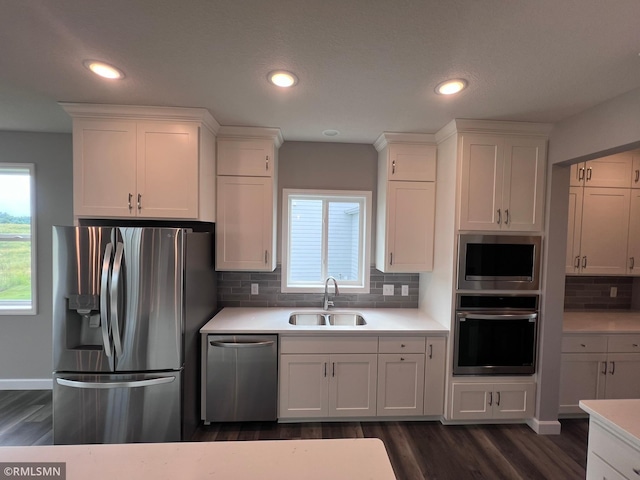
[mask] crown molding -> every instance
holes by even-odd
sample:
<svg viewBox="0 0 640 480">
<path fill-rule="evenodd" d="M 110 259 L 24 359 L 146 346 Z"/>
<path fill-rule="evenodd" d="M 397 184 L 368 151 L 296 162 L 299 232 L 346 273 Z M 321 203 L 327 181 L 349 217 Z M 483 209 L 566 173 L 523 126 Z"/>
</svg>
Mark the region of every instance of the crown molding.
<svg viewBox="0 0 640 480">
<path fill-rule="evenodd" d="M 156 120 L 182 122 L 197 122 L 202 124 L 215 134 L 219 131 L 220 125 L 206 108 L 180 107 L 142 106 L 79 103 L 59 102 L 59 105 L 73 118 L 89 118 L 135 120 Z"/>
<path fill-rule="evenodd" d="M 436 139 L 433 134 L 419 133 L 408 133 L 382 132 L 373 145 L 376 149 L 379 152 L 385 148 L 390 144 L 420 144 L 435 145 Z"/>
<path fill-rule="evenodd" d="M 548 137 L 553 127 L 553 124 L 543 123 L 523 122 L 488 120 L 460 119 L 454 119 L 439 130 L 435 135 L 437 143 L 440 143 L 454 134 L 459 133 L 480 133 L 491 134 L 514 135 L 530 135 Z"/>
<path fill-rule="evenodd" d="M 265 127 L 232 126 L 231 126 L 221 126 L 218 134 L 218 138 L 241 138 L 268 139 L 273 140 L 276 148 L 280 147 L 284 141 L 281 132 L 279 128 Z"/>
</svg>

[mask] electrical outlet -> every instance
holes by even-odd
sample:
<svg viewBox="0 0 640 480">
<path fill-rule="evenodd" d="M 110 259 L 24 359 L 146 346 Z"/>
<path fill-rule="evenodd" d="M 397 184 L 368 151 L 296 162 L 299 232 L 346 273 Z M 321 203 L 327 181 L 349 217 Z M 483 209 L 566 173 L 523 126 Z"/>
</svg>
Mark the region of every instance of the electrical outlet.
<svg viewBox="0 0 640 480">
<path fill-rule="evenodd" d="M 610 288 L 610 297 L 613 298 L 617 297 L 617 287 L 614 286 Z"/>
<path fill-rule="evenodd" d="M 255 283 L 252 283 L 251 286 L 251 295 L 258 295 L 259 293 L 259 284 Z"/>
<path fill-rule="evenodd" d="M 393 296 L 394 294 L 394 285 L 384 284 L 383 285 L 383 295 L 388 296 Z"/>
<path fill-rule="evenodd" d="M 409 290 L 408 285 L 402 285 L 401 290 L 401 295 L 404 296 L 408 296 L 409 294 Z"/>
</svg>

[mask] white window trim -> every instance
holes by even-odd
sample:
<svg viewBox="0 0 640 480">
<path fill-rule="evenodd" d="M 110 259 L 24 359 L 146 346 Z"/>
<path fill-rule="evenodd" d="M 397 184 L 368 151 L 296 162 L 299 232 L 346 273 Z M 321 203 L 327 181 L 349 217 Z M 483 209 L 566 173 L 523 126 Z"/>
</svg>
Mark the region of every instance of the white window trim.
<svg viewBox="0 0 640 480">
<path fill-rule="evenodd" d="M 371 228 L 372 192 L 368 191 L 293 189 L 283 189 L 282 206 L 282 219 L 281 284 L 281 292 L 286 293 L 324 293 L 324 281 L 319 285 L 306 285 L 292 286 L 288 285 L 288 276 L 289 218 L 289 195 L 302 195 L 328 197 L 334 197 L 348 201 L 352 196 L 364 197 L 364 211 L 361 217 L 364 223 L 362 247 L 364 251 L 364 259 L 360 268 L 363 281 L 363 285 L 352 285 L 339 283 L 339 289 L 346 294 L 361 293 L 370 293 Z"/>
<path fill-rule="evenodd" d="M 35 170 L 35 164 L 29 163 L 7 163 L 1 162 L 0 168 L 17 168 L 29 170 L 30 182 L 30 203 L 31 225 L 31 302 L 30 308 L 0 308 L 0 316 L 14 315 L 37 315 L 37 282 L 38 278 L 37 273 L 37 257 L 36 253 L 37 249 L 36 212 L 36 193 Z"/>
</svg>

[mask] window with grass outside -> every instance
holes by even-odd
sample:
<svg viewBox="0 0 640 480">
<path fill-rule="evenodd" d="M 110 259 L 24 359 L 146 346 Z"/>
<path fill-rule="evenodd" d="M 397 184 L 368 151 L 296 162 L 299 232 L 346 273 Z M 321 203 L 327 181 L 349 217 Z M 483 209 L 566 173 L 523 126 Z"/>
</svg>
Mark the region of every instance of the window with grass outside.
<svg viewBox="0 0 640 480">
<path fill-rule="evenodd" d="M 16 164 L 0 163 L 0 314 L 36 314 L 35 288 L 36 282 L 35 263 L 34 170 L 33 164 Z"/>
<path fill-rule="evenodd" d="M 320 191 L 283 189 L 283 213 L 282 292 L 310 293 L 323 292 L 326 279 L 331 276 L 337 280 L 341 293 L 369 293 L 370 238 L 371 232 L 371 192 L 355 191 Z"/>
</svg>

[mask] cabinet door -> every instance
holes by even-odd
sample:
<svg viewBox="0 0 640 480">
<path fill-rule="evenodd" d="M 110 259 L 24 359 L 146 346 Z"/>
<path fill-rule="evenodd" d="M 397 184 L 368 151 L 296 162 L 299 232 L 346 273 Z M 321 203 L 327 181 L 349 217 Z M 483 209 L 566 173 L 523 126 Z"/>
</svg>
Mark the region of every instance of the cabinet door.
<svg viewBox="0 0 640 480">
<path fill-rule="evenodd" d="M 625 274 L 627 270 L 627 248 L 629 221 L 630 189 L 610 188 L 585 188 L 584 191 L 581 242 L 581 252 L 582 258 L 581 273 L 586 274 Z"/>
<path fill-rule="evenodd" d="M 136 206 L 138 216 L 154 218 L 175 218 L 194 219 L 198 218 L 198 127 L 194 125 L 157 122 L 137 123 L 137 191 Z"/>
<path fill-rule="evenodd" d="M 583 186 L 586 172 L 585 162 L 581 162 L 576 164 L 571 165 L 570 170 L 570 187 L 577 186 Z"/>
<path fill-rule="evenodd" d="M 272 271 L 275 267 L 274 250 L 275 227 L 273 179 L 262 177 L 231 177 L 219 176 L 217 181 L 218 191 L 216 237 L 216 270 Z"/>
<path fill-rule="evenodd" d="M 492 409 L 493 393 L 491 384 L 477 383 L 452 383 L 452 406 L 450 414 L 452 420 L 479 419 L 491 419 L 493 415 Z"/>
<path fill-rule="evenodd" d="M 464 134 L 461 141 L 462 149 L 461 182 L 460 187 L 461 199 L 459 217 L 459 230 L 500 230 L 503 212 L 502 206 L 503 170 L 504 169 L 503 154 L 503 140 L 500 136 L 478 135 L 470 135 Z"/>
<path fill-rule="evenodd" d="M 385 272 L 414 272 L 431 271 L 433 267 L 433 256 L 435 213 L 435 182 L 388 182 L 387 209 L 387 224 L 386 239 Z"/>
<path fill-rule="evenodd" d="M 604 398 L 605 376 L 603 372 L 606 367 L 607 354 L 601 353 L 563 353 L 560 369 L 560 408 L 559 413 L 582 413 L 583 411 L 578 404 L 582 400 L 592 400 L 600 398 Z"/>
<path fill-rule="evenodd" d="M 377 354 L 339 354 L 330 356 L 329 407 L 329 416 L 343 417 L 360 416 L 376 416 L 376 410 Z"/>
<path fill-rule="evenodd" d="M 424 410 L 424 415 L 442 415 L 444 412 L 444 400 L 446 365 L 446 337 L 428 337 L 426 348 L 425 377 Z"/>
<path fill-rule="evenodd" d="M 511 137 L 504 140 L 504 172 L 502 202 L 502 227 L 514 231 L 542 231 L 544 227 L 543 220 L 544 206 L 546 151 L 546 139 L 523 137 Z"/>
<path fill-rule="evenodd" d="M 377 416 L 422 415 L 424 402 L 425 354 L 379 354 L 378 359 Z"/>
<path fill-rule="evenodd" d="M 631 190 L 629 226 L 628 252 L 627 257 L 627 273 L 638 275 L 640 274 L 640 189 L 634 189 Z"/>
<path fill-rule="evenodd" d="M 585 187 L 606 187 L 629 188 L 632 182 L 632 155 L 628 151 L 620 154 L 604 157 L 586 162 L 585 183 Z"/>
<path fill-rule="evenodd" d="M 217 159 L 218 163 L 217 170 L 218 175 L 245 176 L 274 177 L 274 173 L 276 168 L 273 141 L 260 139 L 238 139 L 218 138 L 217 143 L 218 155 Z"/>
<path fill-rule="evenodd" d="M 580 245 L 582 221 L 583 199 L 583 187 L 577 187 L 571 186 L 569 193 L 569 204 L 568 219 L 566 263 L 565 270 L 567 274 L 579 273 L 581 264 Z"/>
<path fill-rule="evenodd" d="M 112 217 L 126 217 L 135 216 L 136 174 L 136 122 L 91 120 L 74 120 L 73 131 L 73 153 L 74 215 L 79 216 Z"/>
<path fill-rule="evenodd" d="M 631 184 L 632 188 L 636 189 L 640 189 L 640 152 L 633 152 L 632 155 L 632 179 Z"/>
<path fill-rule="evenodd" d="M 389 146 L 388 168 L 387 177 L 389 181 L 436 181 L 436 147 L 431 145 L 393 144 Z"/>
<path fill-rule="evenodd" d="M 325 355 L 280 355 L 280 381 L 279 392 L 280 418 L 319 417 L 325 417 L 328 413 L 328 379 L 329 357 Z"/>
<path fill-rule="evenodd" d="M 640 354 L 629 353 L 631 354 L 609 354 L 608 357 L 605 398 L 610 399 L 625 399 L 640 398 L 640 361 Z"/>
<path fill-rule="evenodd" d="M 511 383 L 495 384 L 493 395 L 493 417 L 497 419 L 520 419 L 532 417 L 535 409 L 535 384 L 531 382 L 526 383 Z"/>
</svg>

